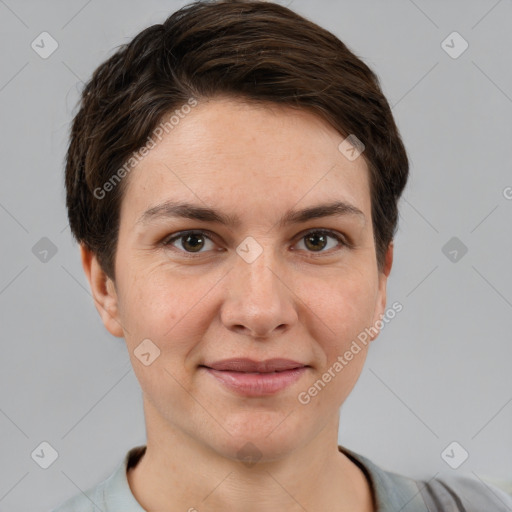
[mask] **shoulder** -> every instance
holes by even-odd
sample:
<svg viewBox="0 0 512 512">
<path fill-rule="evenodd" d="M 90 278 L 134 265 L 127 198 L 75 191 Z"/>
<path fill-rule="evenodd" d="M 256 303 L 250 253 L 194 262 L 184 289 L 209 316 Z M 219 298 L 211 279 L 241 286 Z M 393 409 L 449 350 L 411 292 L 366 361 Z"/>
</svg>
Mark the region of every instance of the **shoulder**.
<svg viewBox="0 0 512 512">
<path fill-rule="evenodd" d="M 423 497 L 429 509 L 436 510 L 457 510 L 469 512 L 508 512 L 512 511 L 512 496 L 506 493 L 502 490 L 492 485 L 471 477 L 463 476 L 454 476 L 431 480 L 427 482 L 423 481 L 418 481 L 418 486 Z"/>
<path fill-rule="evenodd" d="M 101 494 L 102 483 L 96 486 L 83 493 L 78 494 L 69 499 L 57 507 L 51 510 L 50 512 L 97 512 L 99 506 L 100 510 L 104 510 L 101 503 L 98 503 L 97 496 Z"/>
<path fill-rule="evenodd" d="M 77 494 L 49 512 L 113 512 L 119 510 L 126 512 L 144 512 L 138 503 L 131 492 L 127 479 L 127 468 L 136 464 L 145 451 L 145 446 L 137 446 L 128 451 L 109 477 L 92 487 L 83 492 Z"/>
<path fill-rule="evenodd" d="M 370 483 L 378 512 L 395 512 L 399 510 L 403 512 L 512 512 L 512 495 L 508 494 L 499 488 L 472 477 L 455 475 L 425 480 L 415 479 L 384 469 L 367 458 L 340 445 L 340 450 L 352 459 L 365 473 Z"/>
<path fill-rule="evenodd" d="M 96 484 L 88 488 L 84 491 L 79 492 L 64 502 L 58 505 L 58 507 L 51 510 L 50 512 L 97 512 L 100 510 L 103 512 L 108 512 L 111 510 L 107 501 L 110 487 L 112 482 L 123 466 L 121 462 L 110 476 Z"/>
</svg>

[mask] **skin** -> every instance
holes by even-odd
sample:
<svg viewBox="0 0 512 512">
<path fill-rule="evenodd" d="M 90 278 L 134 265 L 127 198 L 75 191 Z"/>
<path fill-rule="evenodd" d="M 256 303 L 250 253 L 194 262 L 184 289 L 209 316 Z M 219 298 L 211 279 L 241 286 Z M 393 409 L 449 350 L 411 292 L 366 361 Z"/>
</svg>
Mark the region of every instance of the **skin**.
<svg viewBox="0 0 512 512">
<path fill-rule="evenodd" d="M 199 104 L 131 171 L 122 203 L 114 282 L 105 275 L 94 254 L 81 247 L 82 261 L 100 316 L 111 335 L 124 338 L 143 393 L 148 452 L 127 476 L 133 494 L 147 511 L 181 510 L 249 512 L 262 510 L 365 512 L 375 510 L 369 485 L 361 470 L 338 449 L 339 410 L 361 373 L 367 352 L 366 346 L 305 406 L 296 399 L 327 371 L 364 329 L 374 325 L 385 313 L 387 280 L 392 266 L 393 244 L 389 246 L 383 271 L 378 271 L 373 237 L 368 167 L 363 157 L 350 161 L 337 149 L 343 137 L 321 118 L 309 112 L 273 105 L 256 105 L 221 97 Z M 258 360 L 283 356 L 311 366 L 293 385 L 272 396 L 247 398 L 234 393 L 198 367 L 203 363 L 233 357 L 248 357 Z M 194 203 L 240 217 L 240 225 L 231 228 L 217 223 L 179 218 L 162 218 L 143 224 L 136 222 L 145 210 L 168 199 Z M 366 218 L 354 215 L 332 216 L 283 227 L 276 222 L 288 210 L 313 206 L 333 200 L 345 200 L 360 209 Z M 254 237 L 264 252 L 249 264 L 235 250 L 247 236 Z M 133 353 L 143 339 L 151 339 L 161 354 L 147 367 Z M 307 244 L 306 234 L 313 229 L 330 229 L 351 240 L 352 247 L 343 246 L 333 237 Z M 244 465 L 236 454 L 248 441 L 257 447 L 261 457 L 255 465 Z M 208 231 L 187 246 L 186 236 L 166 246 L 159 242 L 178 232 L 191 229 Z"/>
</svg>

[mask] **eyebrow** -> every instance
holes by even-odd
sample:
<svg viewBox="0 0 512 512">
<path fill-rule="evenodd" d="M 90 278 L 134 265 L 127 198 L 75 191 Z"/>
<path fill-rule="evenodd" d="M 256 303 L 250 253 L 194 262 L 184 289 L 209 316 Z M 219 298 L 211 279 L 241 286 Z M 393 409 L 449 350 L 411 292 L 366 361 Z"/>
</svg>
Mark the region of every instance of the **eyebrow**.
<svg viewBox="0 0 512 512">
<path fill-rule="evenodd" d="M 232 227 L 240 226 L 241 222 L 239 216 L 225 214 L 217 210 L 185 202 L 165 201 L 146 210 L 137 220 L 137 224 L 146 224 L 154 220 L 161 218 L 184 218 L 207 222 L 217 223 Z M 366 219 L 364 214 L 360 209 L 353 205 L 344 201 L 336 201 L 298 210 L 289 210 L 280 219 L 277 224 L 281 227 L 293 224 L 305 223 L 309 220 L 333 216 L 356 216 L 362 218 L 365 223 Z"/>
</svg>

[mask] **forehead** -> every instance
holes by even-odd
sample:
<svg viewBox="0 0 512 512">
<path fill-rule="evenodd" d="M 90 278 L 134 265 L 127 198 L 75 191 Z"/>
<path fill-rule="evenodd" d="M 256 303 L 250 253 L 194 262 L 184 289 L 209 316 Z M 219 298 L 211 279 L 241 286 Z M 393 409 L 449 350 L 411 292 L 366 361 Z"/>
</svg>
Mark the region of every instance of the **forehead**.
<svg viewBox="0 0 512 512">
<path fill-rule="evenodd" d="M 344 137 L 320 117 L 310 112 L 272 104 L 254 104 L 227 98 L 200 103 L 171 130 L 165 134 L 129 174 L 120 215 L 134 223 L 143 211 L 157 204 L 171 200 L 184 200 L 205 205 L 224 205 L 227 213 L 238 217 L 270 214 L 271 210 L 288 210 L 297 204 L 301 207 L 338 200 L 352 204 L 369 215 L 370 207 L 368 168 L 363 157 L 350 161 L 338 148 Z"/>
</svg>

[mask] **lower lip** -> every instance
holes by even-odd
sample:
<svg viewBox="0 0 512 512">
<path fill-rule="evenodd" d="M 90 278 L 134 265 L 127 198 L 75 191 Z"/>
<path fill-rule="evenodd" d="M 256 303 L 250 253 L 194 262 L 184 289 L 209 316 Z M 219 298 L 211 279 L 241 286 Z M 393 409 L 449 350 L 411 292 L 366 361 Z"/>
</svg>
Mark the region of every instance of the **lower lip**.
<svg viewBox="0 0 512 512">
<path fill-rule="evenodd" d="M 272 395 L 286 388 L 299 380 L 306 371 L 308 367 L 304 367 L 272 373 L 248 373 L 229 371 L 221 371 L 203 367 L 203 368 L 224 385 L 230 389 L 242 395 L 251 397 Z"/>
</svg>

